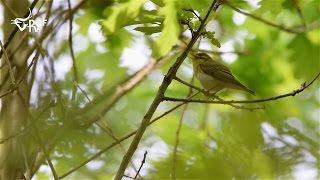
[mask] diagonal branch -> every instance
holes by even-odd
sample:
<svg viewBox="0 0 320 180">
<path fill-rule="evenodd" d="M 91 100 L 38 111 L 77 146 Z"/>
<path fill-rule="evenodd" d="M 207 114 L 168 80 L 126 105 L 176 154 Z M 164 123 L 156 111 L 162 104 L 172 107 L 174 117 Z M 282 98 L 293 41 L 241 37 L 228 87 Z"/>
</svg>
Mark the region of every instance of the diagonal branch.
<svg viewBox="0 0 320 180">
<path fill-rule="evenodd" d="M 97 113 L 95 112 L 93 117 L 89 117 L 89 119 L 84 122 L 79 122 L 81 127 L 87 127 L 96 122 L 100 120 L 100 117 L 107 113 L 122 97 L 128 93 L 147 77 L 148 74 L 157 67 L 158 63 L 159 62 L 152 59 L 150 62 L 135 74 L 124 82 L 111 89 L 116 89 L 115 91 L 106 105 Z M 84 109 L 85 114 L 89 114 L 90 109 L 91 111 L 91 107 L 100 102 L 94 102 L 94 100 L 85 108 Z M 99 100 L 98 98 L 98 101 L 106 98 L 101 96 Z M 108 93 L 104 93 L 107 95 L 111 94 L 113 92 L 106 92 Z"/>
<path fill-rule="evenodd" d="M 144 117 L 140 125 L 134 138 L 131 143 L 127 152 L 123 158 L 123 159 L 117 172 L 115 178 L 117 180 L 121 180 L 124 174 L 126 168 L 138 146 L 139 143 L 152 117 L 158 106 L 161 102 L 163 99 L 164 94 L 166 90 L 171 83 L 177 71 L 196 41 L 200 37 L 202 30 L 206 24 L 205 22 L 206 22 L 208 18 L 212 11 L 214 12 L 218 9 L 219 5 L 219 0 L 214 0 L 200 25 L 200 26 L 194 36 L 189 43 L 184 51 L 174 64 L 169 70 L 167 74 L 164 78 L 161 85 L 160 86 L 156 96 Z"/>
<path fill-rule="evenodd" d="M 12 84 L 13 85 L 17 84 L 16 83 L 16 81 L 14 75 L 9 59 L 8 55 L 3 45 L 1 39 L 0 41 L 1 51 L 3 51 L 5 56 L 6 63 L 8 64 L 10 76 Z"/>
</svg>

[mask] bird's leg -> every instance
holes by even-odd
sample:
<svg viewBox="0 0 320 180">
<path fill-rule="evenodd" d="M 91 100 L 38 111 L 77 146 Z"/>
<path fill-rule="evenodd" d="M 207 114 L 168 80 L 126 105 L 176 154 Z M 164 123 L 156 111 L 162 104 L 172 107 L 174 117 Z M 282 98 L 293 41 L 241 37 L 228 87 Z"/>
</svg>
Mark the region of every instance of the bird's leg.
<svg viewBox="0 0 320 180">
<path fill-rule="evenodd" d="M 209 91 L 219 86 L 217 85 L 218 86 L 214 86 L 207 91 L 206 91 L 205 95 L 206 97 L 211 99 L 214 100 L 216 98 L 220 98 L 214 94 L 216 94 L 220 91 L 222 90 L 220 89 L 219 89 L 213 92 L 211 92 Z"/>
<path fill-rule="evenodd" d="M 209 96 L 210 99 L 213 100 L 217 98 L 218 98 L 220 97 L 215 95 L 222 89 L 220 89 L 212 93 L 208 92 L 210 93 Z"/>
</svg>

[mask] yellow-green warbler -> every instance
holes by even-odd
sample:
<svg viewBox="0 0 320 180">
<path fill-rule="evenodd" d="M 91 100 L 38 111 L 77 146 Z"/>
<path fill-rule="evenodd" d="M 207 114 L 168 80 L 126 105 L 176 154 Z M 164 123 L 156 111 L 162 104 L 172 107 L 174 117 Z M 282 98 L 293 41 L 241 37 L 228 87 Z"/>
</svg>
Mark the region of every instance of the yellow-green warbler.
<svg viewBox="0 0 320 180">
<path fill-rule="evenodd" d="M 234 77 L 229 68 L 222 64 L 212 59 L 208 54 L 204 53 L 196 53 L 198 54 L 192 55 L 192 61 L 193 65 L 194 73 L 196 77 L 200 82 L 203 87 L 207 90 L 211 92 L 217 93 L 219 91 L 225 88 L 227 88 L 245 91 L 254 95 L 255 95 L 253 91 L 252 91 L 242 84 Z"/>
</svg>

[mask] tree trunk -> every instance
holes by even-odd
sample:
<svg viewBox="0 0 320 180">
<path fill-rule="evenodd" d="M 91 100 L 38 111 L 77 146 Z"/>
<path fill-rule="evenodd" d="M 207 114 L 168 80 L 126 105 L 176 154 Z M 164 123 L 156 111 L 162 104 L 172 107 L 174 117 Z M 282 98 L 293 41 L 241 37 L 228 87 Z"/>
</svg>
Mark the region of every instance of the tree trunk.
<svg viewBox="0 0 320 180">
<path fill-rule="evenodd" d="M 25 145 L 27 144 L 27 140 L 23 134 L 17 135 L 25 126 L 28 119 L 29 95 L 27 82 L 27 78 L 24 78 L 18 86 L 18 89 L 12 93 L 0 99 L 1 106 L 0 115 L 0 138 L 5 139 L 9 137 L 12 137 L 0 144 L 0 180 L 9 180 L 22 179 L 27 165 L 27 148 Z M 23 41 L 21 46 L 18 51 L 14 52 L 13 51 L 21 41 L 23 34 L 27 32 L 18 31 L 15 36 L 11 41 L 9 46 L 6 49 L 8 56 L 14 54 L 10 60 L 10 65 L 12 69 L 16 83 L 20 80 L 27 69 L 27 59 L 26 55 L 27 43 L 27 38 Z M 21 19 L 28 10 L 28 0 L 4 0 L 2 4 L 4 8 L 4 21 L 3 26 L 4 38 L 3 43 L 8 40 L 8 37 L 15 27 L 15 25 L 11 24 L 11 20 L 17 19 L 16 15 Z M 0 79 L 0 94 L 7 92 L 13 87 L 12 78 L 10 75 L 10 69 L 5 56 L 3 53 L 1 60 Z"/>
</svg>

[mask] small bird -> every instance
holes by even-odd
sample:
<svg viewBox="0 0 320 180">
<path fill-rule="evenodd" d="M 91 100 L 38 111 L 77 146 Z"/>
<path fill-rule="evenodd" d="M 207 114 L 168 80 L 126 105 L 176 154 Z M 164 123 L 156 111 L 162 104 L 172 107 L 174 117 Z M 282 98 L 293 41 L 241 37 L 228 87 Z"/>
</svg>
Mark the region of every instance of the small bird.
<svg viewBox="0 0 320 180">
<path fill-rule="evenodd" d="M 192 55 L 192 60 L 194 73 L 196 77 L 200 82 L 203 87 L 207 90 L 211 92 L 217 93 L 218 92 L 225 88 L 240 90 L 247 92 L 253 95 L 255 95 L 255 93 L 242 84 L 234 77 L 229 68 L 222 64 L 212 59 L 208 54 L 204 53 L 198 53 L 194 55 Z"/>
</svg>

